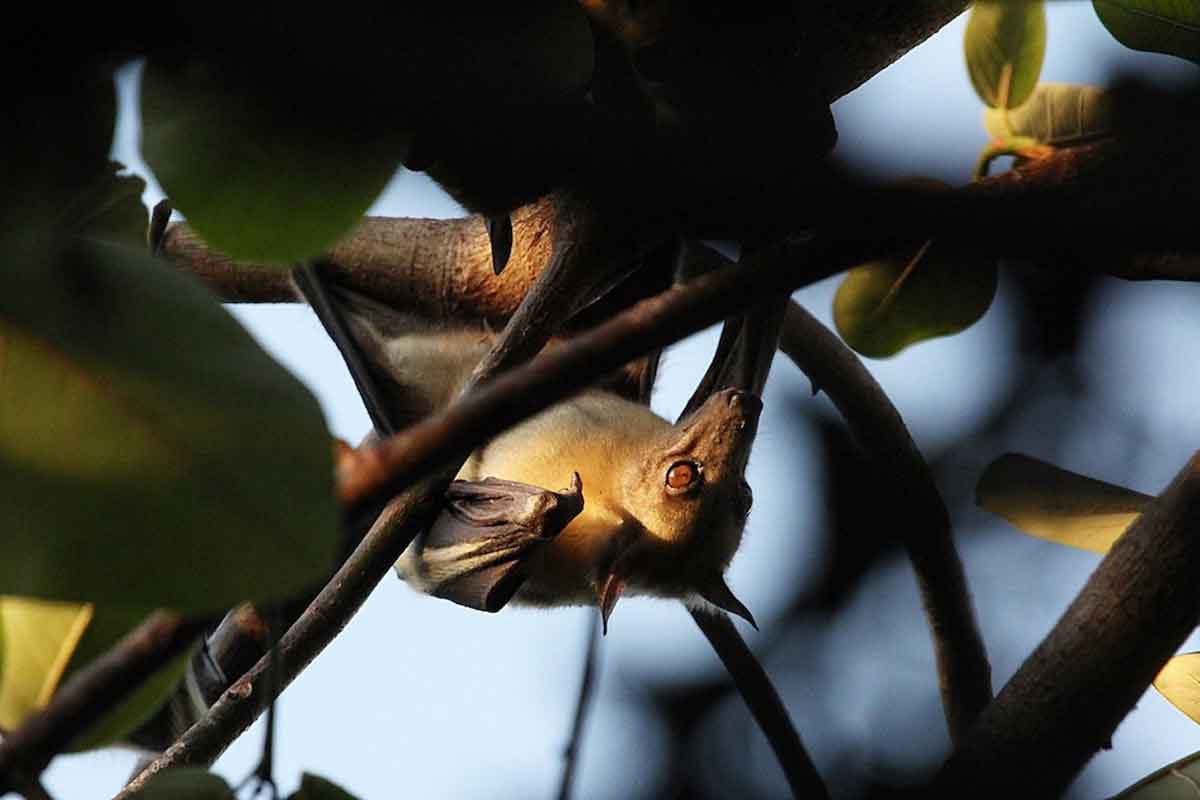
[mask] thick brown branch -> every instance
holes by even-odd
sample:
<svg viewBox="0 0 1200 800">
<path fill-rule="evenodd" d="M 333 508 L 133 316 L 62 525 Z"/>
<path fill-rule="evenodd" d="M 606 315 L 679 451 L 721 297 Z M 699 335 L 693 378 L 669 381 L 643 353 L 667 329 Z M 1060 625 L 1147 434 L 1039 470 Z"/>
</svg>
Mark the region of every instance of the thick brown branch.
<svg viewBox="0 0 1200 800">
<path fill-rule="evenodd" d="M 1059 622 L 1005 686 L 943 768 L 935 782 L 938 797 L 1057 797 L 1098 749 L 1106 747 L 1116 726 L 1127 715 L 1168 659 L 1200 622 L 1200 481 L 1200 456 L 1197 452 L 1168 487 L 1114 545 Z"/>
<path fill-rule="evenodd" d="M 894 489 L 892 501 L 898 504 L 895 527 L 909 552 L 934 641 L 942 701 L 952 740 L 960 741 L 991 698 L 990 669 L 983 640 L 977 627 L 962 565 L 954 544 L 949 515 L 930 470 L 893 403 L 855 355 L 833 333 L 793 301 L 788 307 L 780 342 L 781 349 L 809 376 L 815 387 L 825 391 L 845 419 L 855 439 Z"/>
<path fill-rule="evenodd" d="M 92 725 L 157 671 L 192 645 L 203 631 L 203 625 L 186 621 L 173 614 L 156 612 L 122 639 L 111 649 L 68 680 L 44 709 L 28 719 L 17 729 L 7 734 L 0 743 L 0 792 L 32 783 L 54 756 L 67 748 Z"/>
<path fill-rule="evenodd" d="M 484 320 L 498 327 L 510 317 L 548 261 L 555 232 L 553 201 L 546 199 L 515 210 L 512 217 L 514 240 L 512 254 L 503 274 L 495 276 L 485 221 L 479 216 L 445 220 L 367 217 L 322 261 L 329 278 L 338 284 L 428 319 L 467 319 L 477 323 Z M 175 261 L 178 267 L 199 277 L 227 302 L 297 302 L 286 271 L 274 266 L 235 262 L 210 248 L 184 223 L 166 229 L 161 251 Z"/>
<path fill-rule="evenodd" d="M 689 609 L 693 618 L 732 677 L 736 686 L 775 753 L 795 798 L 829 798 L 829 793 L 802 743 L 782 701 L 759 662 L 735 628 L 728 615 L 722 612 L 711 614 L 705 611 Z"/>
<path fill-rule="evenodd" d="M 810 11 L 812 22 L 808 27 L 813 40 L 802 45 L 814 48 L 818 65 L 818 78 L 830 102 L 850 92 L 935 33 L 967 8 L 970 0 L 912 0 L 908 2 L 879 2 L 875 0 L 831 0 Z"/>
</svg>

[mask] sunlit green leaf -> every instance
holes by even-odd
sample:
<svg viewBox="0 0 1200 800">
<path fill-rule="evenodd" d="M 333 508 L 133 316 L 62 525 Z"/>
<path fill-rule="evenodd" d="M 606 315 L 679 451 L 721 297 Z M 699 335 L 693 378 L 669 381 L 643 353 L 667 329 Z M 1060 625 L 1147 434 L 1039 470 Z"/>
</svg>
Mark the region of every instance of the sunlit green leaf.
<svg viewBox="0 0 1200 800">
<path fill-rule="evenodd" d="M 201 768 L 177 768 L 160 771 L 148 779 L 141 789 L 132 795 L 140 800 L 235 800 L 235 794 L 224 779 Z"/>
<path fill-rule="evenodd" d="M 355 796 L 333 783 L 323 778 L 306 772 L 302 777 L 301 784 L 298 790 L 290 796 L 290 800 L 356 800 Z"/>
<path fill-rule="evenodd" d="M 992 463 L 985 471 L 977 487 L 977 504 L 982 508 L 1000 516 L 1025 533 L 1049 541 L 1099 553 L 1106 553 L 1112 544 L 1133 522 L 1153 498 L 1138 492 L 1081 475 L 1024 455 L 1006 454 Z"/>
<path fill-rule="evenodd" d="M 1194 800 L 1200 793 L 1200 751 L 1185 757 L 1160 769 L 1116 795 L 1112 800 Z"/>
<path fill-rule="evenodd" d="M 1155 679 L 1153 685 L 1169 702 L 1195 722 L 1200 723 L 1200 652 L 1181 654 L 1169 660 Z"/>
<path fill-rule="evenodd" d="M 1020 106 L 1030 97 L 1038 81 L 1045 51 L 1046 37 L 1046 21 L 1044 3 L 1039 0 L 978 0 L 972 9 L 965 32 L 964 48 L 969 75 L 976 92 L 986 105 L 995 108 Z"/>
<path fill-rule="evenodd" d="M 0 632 L 5 642 L 3 671 L 0 675 L 0 728 L 14 730 L 30 714 L 45 706 L 60 683 L 68 663 L 92 617 L 93 610 L 91 605 L 46 601 L 0 594 Z"/>
<path fill-rule="evenodd" d="M 847 273 L 834 298 L 834 321 L 839 334 L 856 352 L 876 359 L 892 356 L 914 343 L 960 332 L 978 320 L 990 306 L 997 287 L 997 266 L 995 260 L 980 256 L 973 250 L 957 248 L 935 241 L 900 249 L 891 257 L 855 267 Z"/>
<path fill-rule="evenodd" d="M 407 144 L 387 124 L 375 124 L 353 109 L 304 107 L 294 92 L 276 93 L 269 84 L 251 92 L 239 78 L 195 62 L 182 69 L 168 69 L 151 62 L 145 69 L 142 86 L 143 155 L 172 202 L 210 245 L 235 257 L 284 265 L 324 253 L 359 220 L 393 175 Z"/>
<path fill-rule="evenodd" d="M 1092 86 L 1056 83 L 1040 83 L 1027 101 L 1017 108 L 1008 110 L 988 108 L 983 112 L 984 126 L 991 137 L 1000 139 L 1018 136 L 1029 137 L 1045 144 L 1064 147 L 1075 146 L 1113 133 L 1113 99 L 1104 89 Z"/>
<path fill-rule="evenodd" d="M 13 263 L 0 270 L 0 475 L 0 521 L 6 557 L 0 559 L 0 592 L 113 606 L 172 607 L 186 613 L 211 612 L 245 600 L 288 597 L 326 577 L 335 554 L 338 519 L 332 488 L 332 455 L 321 411 L 311 394 L 263 351 L 207 291 L 166 264 L 141 253 L 110 245 L 90 244 L 51 264 Z"/>
<path fill-rule="evenodd" d="M 1124 45 L 1133 49 L 1174 55 L 1200 63 L 1200 4 L 1193 0 L 1092 0 L 1095 10 L 1102 22 L 1112 35 Z"/>
</svg>

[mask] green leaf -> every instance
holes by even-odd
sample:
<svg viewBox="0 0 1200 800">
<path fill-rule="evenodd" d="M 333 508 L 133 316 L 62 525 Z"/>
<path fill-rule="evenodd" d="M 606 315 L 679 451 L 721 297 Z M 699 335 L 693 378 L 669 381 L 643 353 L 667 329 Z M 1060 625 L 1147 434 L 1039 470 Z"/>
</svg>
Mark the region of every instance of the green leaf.
<svg viewBox="0 0 1200 800">
<path fill-rule="evenodd" d="M 234 257 L 283 265 L 320 255 L 332 247 L 363 215 L 396 171 L 407 142 L 388 126 L 349 109 L 312 107 L 298 100 L 298 92 L 279 90 L 270 82 L 254 91 L 245 88 L 245 81 L 195 62 L 175 71 L 150 62 L 142 80 L 143 155 L 176 208 L 210 245 Z"/>
<path fill-rule="evenodd" d="M 142 787 L 131 795 L 141 800 L 236 800 L 236 796 L 224 779 L 201 768 L 177 768 L 161 771 L 150 777 Z"/>
<path fill-rule="evenodd" d="M 1044 3 L 1039 0 L 979 0 L 972 9 L 965 32 L 964 48 L 969 75 L 976 92 L 985 104 L 994 108 L 1014 108 L 1023 104 L 1031 95 L 1038 81 L 1045 51 L 1046 37 L 1046 21 Z"/>
<path fill-rule="evenodd" d="M 141 198 L 145 188 L 145 182 L 138 176 L 127 173 L 123 165 L 109 161 L 109 168 L 80 192 L 68 211 L 70 224 L 82 235 L 90 239 L 132 246 L 145 246 L 148 215 Z"/>
<path fill-rule="evenodd" d="M 890 357 L 916 342 L 960 332 L 976 322 L 988 309 L 995 294 L 998 278 L 996 262 L 966 249 L 959 249 L 937 241 L 917 246 L 907 246 L 888 258 L 858 266 L 848 272 L 834 298 L 834 321 L 839 334 L 857 353 L 874 358 Z"/>
<path fill-rule="evenodd" d="M 1200 4 L 1193 0 L 1093 0 L 1095 11 L 1104 25 L 1115 38 L 1129 48 L 1178 56 L 1200 64 Z"/>
<path fill-rule="evenodd" d="M 977 487 L 977 505 L 1004 518 L 1024 533 L 1049 541 L 1098 553 L 1106 553 L 1112 544 L 1137 518 L 1153 498 L 1142 493 L 1087 477 L 1021 454 L 1006 454 L 987 467 Z"/>
<path fill-rule="evenodd" d="M 356 800 L 355 796 L 333 783 L 321 777 L 308 773 L 304 773 L 301 780 L 301 784 L 298 790 L 292 794 L 289 800 Z"/>
<path fill-rule="evenodd" d="M 1112 98 L 1104 89 L 1092 86 L 1056 83 L 1040 83 L 1027 101 L 1017 108 L 1011 110 L 988 108 L 983 113 L 984 127 L 992 138 L 1001 139 L 1019 136 L 1032 138 L 1044 144 L 1063 147 L 1075 146 L 1113 133 L 1114 119 Z"/>
<path fill-rule="evenodd" d="M 92 617 L 93 610 L 91 605 L 46 601 L 31 598 L 0 595 L 0 634 L 5 642 L 3 671 L 0 675 L 0 728 L 11 730 L 16 728 L 32 713 L 44 707 L 60 683 L 68 663 Z"/>
<path fill-rule="evenodd" d="M 0 558 L 0 592 L 123 607 L 172 607 L 186 614 L 209 613 L 248 599 L 286 598 L 326 578 L 335 556 L 339 518 L 333 495 L 331 441 L 315 398 L 264 352 L 208 291 L 167 264 L 138 251 L 91 243 L 52 263 L 16 260 L 0 271 L 0 475 L 0 530 L 4 531 L 5 558 Z"/>
<path fill-rule="evenodd" d="M 1183 758 L 1160 769 L 1116 795 L 1112 800 L 1194 800 L 1200 792 L 1200 751 Z"/>
</svg>

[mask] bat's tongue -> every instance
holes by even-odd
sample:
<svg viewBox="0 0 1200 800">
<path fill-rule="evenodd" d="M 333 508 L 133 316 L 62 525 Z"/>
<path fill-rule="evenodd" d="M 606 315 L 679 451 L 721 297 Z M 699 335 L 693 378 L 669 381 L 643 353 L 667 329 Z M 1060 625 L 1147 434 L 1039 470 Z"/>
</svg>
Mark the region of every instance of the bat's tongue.
<svg viewBox="0 0 1200 800">
<path fill-rule="evenodd" d="M 602 632 L 606 636 L 608 620 L 625 586 L 625 581 L 613 571 L 607 578 L 601 587 L 598 604 L 602 618 Z"/>
</svg>

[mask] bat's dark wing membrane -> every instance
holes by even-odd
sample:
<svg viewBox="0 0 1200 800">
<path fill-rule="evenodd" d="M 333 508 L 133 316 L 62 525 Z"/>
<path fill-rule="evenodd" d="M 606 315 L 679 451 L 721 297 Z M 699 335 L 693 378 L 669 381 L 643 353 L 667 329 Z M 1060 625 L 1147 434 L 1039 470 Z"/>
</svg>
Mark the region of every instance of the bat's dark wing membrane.
<svg viewBox="0 0 1200 800">
<path fill-rule="evenodd" d="M 575 474 L 572 486 L 568 491 L 555 492 L 522 483 L 490 478 L 479 481 L 453 481 L 446 492 L 444 509 L 420 543 L 416 566 L 430 594 L 468 607 L 490 612 L 498 611 L 512 598 L 527 577 L 526 565 L 530 555 L 558 535 L 583 508 L 581 479 Z"/>
</svg>

